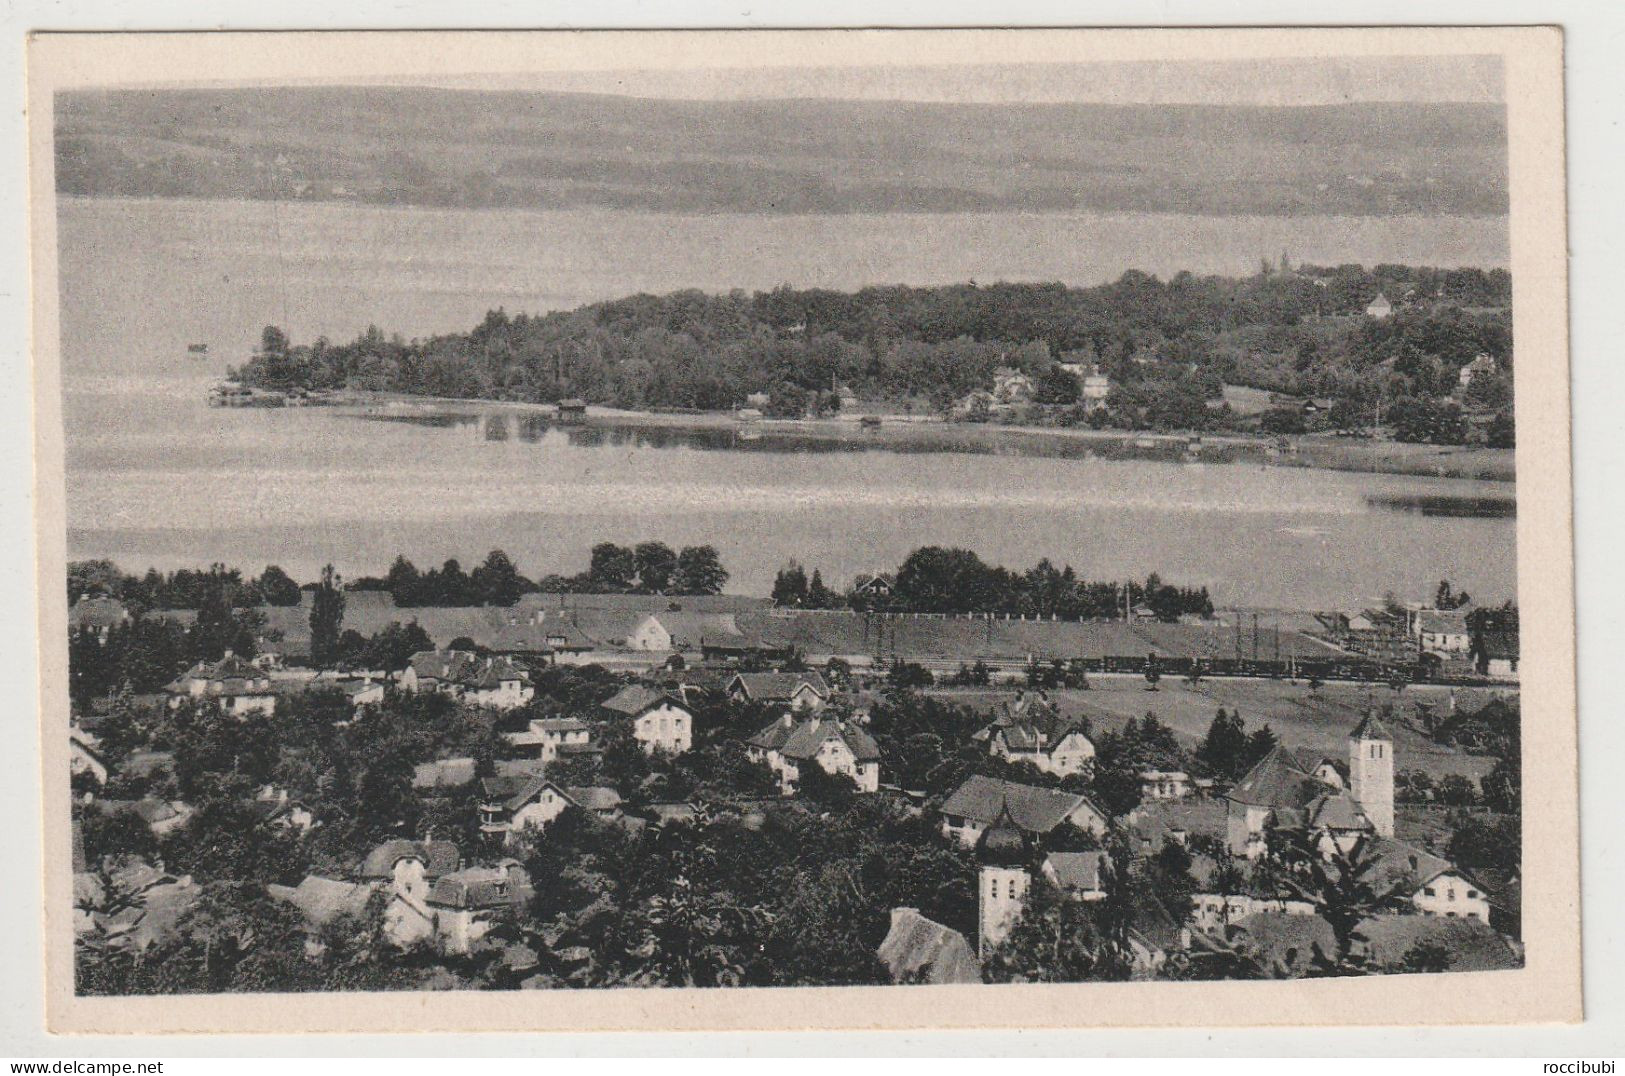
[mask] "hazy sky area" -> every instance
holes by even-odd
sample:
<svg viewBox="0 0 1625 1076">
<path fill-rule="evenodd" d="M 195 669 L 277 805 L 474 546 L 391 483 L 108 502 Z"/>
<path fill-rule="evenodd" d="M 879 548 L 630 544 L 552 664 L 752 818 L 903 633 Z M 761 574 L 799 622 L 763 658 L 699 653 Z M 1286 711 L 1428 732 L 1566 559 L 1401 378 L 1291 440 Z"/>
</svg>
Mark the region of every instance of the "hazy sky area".
<svg viewBox="0 0 1625 1076">
<path fill-rule="evenodd" d="M 896 67 L 785 67 L 563 72 L 436 79 L 432 85 L 547 89 L 689 99 L 819 98 L 951 102 L 1058 102 L 1307 105 L 1359 101 L 1502 102 L 1503 76 L 1500 57 L 1444 57 L 1366 57 L 1222 61 L 1144 61 L 1077 64 L 999 64 Z"/>
<path fill-rule="evenodd" d="M 1162 60 L 1076 63 L 968 64 L 803 67 L 779 65 L 571 71 L 488 71 L 465 75 L 357 77 L 356 73 L 320 79 L 276 79 L 279 84 L 374 84 L 439 86 L 456 88 L 571 91 L 657 98 L 731 100 L 798 98 L 998 103 L 1045 102 L 1273 105 L 1311 105 L 1350 102 L 1501 102 L 1504 98 L 1503 66 L 1499 56 L 1442 56 L 1328 57 L 1198 61 Z"/>
</svg>

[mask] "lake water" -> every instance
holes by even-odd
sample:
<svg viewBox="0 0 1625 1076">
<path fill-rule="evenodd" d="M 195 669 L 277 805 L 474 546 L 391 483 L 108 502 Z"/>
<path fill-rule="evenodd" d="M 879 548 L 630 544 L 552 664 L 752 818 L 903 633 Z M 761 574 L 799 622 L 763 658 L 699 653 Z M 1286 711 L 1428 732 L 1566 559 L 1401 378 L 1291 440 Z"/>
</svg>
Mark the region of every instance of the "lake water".
<svg viewBox="0 0 1625 1076">
<path fill-rule="evenodd" d="M 1443 577 L 1485 599 L 1511 597 L 1515 582 L 1514 521 L 1503 514 L 1451 514 L 1448 505 L 1477 497 L 1491 505 L 1512 495 L 1504 484 L 1241 466 L 869 449 L 839 450 L 768 438 L 744 445 L 716 435 L 567 431 L 508 415 L 382 423 L 324 408 L 273 411 L 208 409 L 203 392 L 229 362 L 246 354 L 264 323 L 281 323 L 297 339 L 351 336 L 370 323 L 411 336 L 471 327 L 490 305 L 538 311 L 644 290 L 980 280 L 1055 279 L 1092 284 L 1128 269 L 1246 272 L 1263 252 L 1288 250 L 1296 260 L 1505 265 L 1502 220 L 1181 218 L 1148 216 L 684 217 L 602 212 L 499 213 L 201 202 L 64 201 L 59 218 L 70 557 L 109 556 L 130 570 L 223 561 L 254 571 L 272 561 L 307 579 L 328 560 L 348 574 L 382 571 L 397 551 L 425 566 L 455 555 L 467 565 L 501 546 L 531 575 L 580 570 L 598 540 L 716 544 L 738 590 L 765 592 L 776 569 L 793 555 L 834 583 L 895 564 L 919 544 L 965 544 L 992 561 L 1022 567 L 1046 556 L 1093 579 L 1146 575 L 1212 586 L 1217 601 L 1308 608 L 1368 602 L 1388 590 L 1422 597 Z M 187 358 L 188 342 L 209 342 L 209 360 Z"/>
</svg>

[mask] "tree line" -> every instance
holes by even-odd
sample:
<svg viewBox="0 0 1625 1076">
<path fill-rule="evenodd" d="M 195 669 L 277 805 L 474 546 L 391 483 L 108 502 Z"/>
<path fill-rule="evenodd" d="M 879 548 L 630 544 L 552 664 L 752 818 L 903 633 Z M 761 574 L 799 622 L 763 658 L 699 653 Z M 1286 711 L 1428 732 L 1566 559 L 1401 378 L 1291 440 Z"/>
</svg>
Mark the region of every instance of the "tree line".
<svg viewBox="0 0 1625 1076">
<path fill-rule="evenodd" d="M 1078 289 L 1057 283 L 873 287 L 851 292 L 783 287 L 770 292 L 644 294 L 539 316 L 493 310 L 471 331 L 408 341 L 371 327 L 352 342 L 293 344 L 278 327 L 265 328 L 260 352 L 233 373 L 244 383 L 273 390 L 349 388 L 447 397 L 549 402 L 572 397 L 622 408 L 724 410 L 764 393 L 774 414 L 820 413 L 837 406 L 842 393 L 944 413 L 974 390 L 990 388 L 997 367 L 1014 367 L 1037 381 L 1040 402 L 1062 407 L 1061 419 L 1135 428 L 1206 429 L 1235 424 L 1218 399 L 1222 383 L 1338 399 L 1349 427 L 1372 424 L 1384 405 L 1443 400 L 1456 386 L 1457 371 L 1481 352 L 1496 358 L 1502 372 L 1479 389 L 1510 406 L 1511 276 L 1503 270 L 1344 265 L 1277 268 L 1240 278 L 1179 273 L 1166 281 L 1135 270 L 1108 284 Z M 1076 379 L 1056 372 L 1059 362 L 1100 367 L 1115 388 L 1105 411 L 1076 408 Z M 1388 320 L 1362 317 L 1364 307 L 1379 291 L 1404 303 Z"/>
</svg>

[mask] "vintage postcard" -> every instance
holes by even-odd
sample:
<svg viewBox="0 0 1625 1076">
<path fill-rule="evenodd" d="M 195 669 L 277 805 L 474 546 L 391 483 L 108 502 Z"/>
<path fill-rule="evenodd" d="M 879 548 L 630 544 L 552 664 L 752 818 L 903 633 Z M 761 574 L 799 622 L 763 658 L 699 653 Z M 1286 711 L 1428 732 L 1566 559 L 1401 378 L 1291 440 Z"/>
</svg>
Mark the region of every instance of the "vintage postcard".
<svg viewBox="0 0 1625 1076">
<path fill-rule="evenodd" d="M 37 35 L 29 44 L 48 1017 L 58 1032 L 1003 1027 L 1562 1022 L 1581 1017 L 1561 36 L 1555 28 Z"/>
</svg>

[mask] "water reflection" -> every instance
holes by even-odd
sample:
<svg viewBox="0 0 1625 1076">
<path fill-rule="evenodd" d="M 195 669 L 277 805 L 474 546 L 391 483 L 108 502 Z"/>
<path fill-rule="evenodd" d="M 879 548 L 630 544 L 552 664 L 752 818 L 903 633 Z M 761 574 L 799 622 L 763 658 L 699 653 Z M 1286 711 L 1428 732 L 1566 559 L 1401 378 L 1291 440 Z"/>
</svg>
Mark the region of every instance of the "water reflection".
<svg viewBox="0 0 1625 1076">
<path fill-rule="evenodd" d="M 462 430 L 487 442 L 562 443 L 574 448 L 607 448 L 808 455 L 877 452 L 905 455 L 942 453 L 1052 459 L 1155 462 L 1199 468 L 1209 464 L 1263 466 L 1280 462 L 1268 444 L 1139 435 L 1069 437 L 1042 430 L 1005 429 L 989 426 L 894 423 L 882 429 L 822 426 L 808 428 L 734 422 L 680 425 L 621 419 L 599 424 L 562 423 L 546 412 L 486 412 L 472 411 L 340 412 L 344 417 L 434 429 Z M 1363 501 L 1370 509 L 1435 517 L 1516 518 L 1516 499 L 1505 495 L 1371 493 Z"/>
<path fill-rule="evenodd" d="M 1509 497 L 1467 496 L 1437 494 L 1412 495 L 1394 494 L 1374 494 L 1366 496 L 1366 503 L 1377 508 L 1426 516 L 1468 518 L 1516 518 L 1516 499 Z"/>
</svg>

